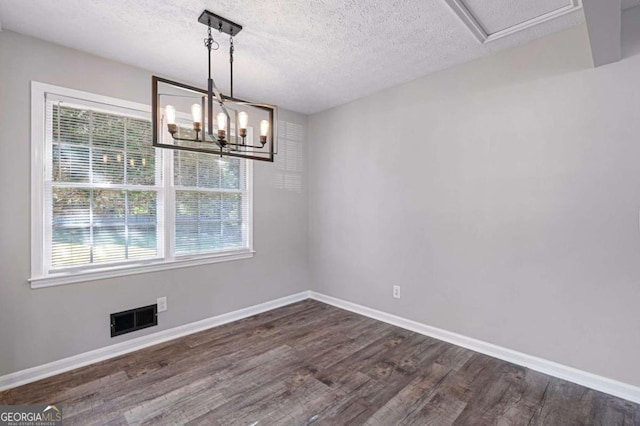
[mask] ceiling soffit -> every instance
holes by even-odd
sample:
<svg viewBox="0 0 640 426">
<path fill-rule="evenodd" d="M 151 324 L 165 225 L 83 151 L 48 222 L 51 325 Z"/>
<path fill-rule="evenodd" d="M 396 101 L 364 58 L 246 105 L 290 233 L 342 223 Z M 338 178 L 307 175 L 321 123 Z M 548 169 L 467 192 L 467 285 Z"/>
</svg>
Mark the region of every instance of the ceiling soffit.
<svg viewBox="0 0 640 426">
<path fill-rule="evenodd" d="M 477 39 L 484 44 L 513 34 L 576 11 L 582 8 L 581 0 L 546 0 L 533 2 L 526 0 L 510 1 L 502 0 L 495 2 L 489 2 L 477 0 L 445 0 L 446 2 Z"/>
</svg>

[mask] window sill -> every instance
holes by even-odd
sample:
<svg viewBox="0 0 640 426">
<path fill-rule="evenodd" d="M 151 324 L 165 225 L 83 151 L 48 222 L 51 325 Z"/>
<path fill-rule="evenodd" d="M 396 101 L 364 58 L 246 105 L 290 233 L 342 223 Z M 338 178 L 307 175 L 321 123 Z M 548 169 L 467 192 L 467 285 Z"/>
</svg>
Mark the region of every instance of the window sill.
<svg viewBox="0 0 640 426">
<path fill-rule="evenodd" d="M 167 261 L 162 260 L 158 261 L 153 261 L 142 264 L 115 266 L 89 270 L 52 274 L 46 277 L 30 278 L 29 281 L 32 289 L 99 280 L 117 277 L 133 275 L 187 267 L 217 263 L 252 258 L 256 252 L 252 250 L 242 250 L 221 254 L 184 258 Z"/>
</svg>

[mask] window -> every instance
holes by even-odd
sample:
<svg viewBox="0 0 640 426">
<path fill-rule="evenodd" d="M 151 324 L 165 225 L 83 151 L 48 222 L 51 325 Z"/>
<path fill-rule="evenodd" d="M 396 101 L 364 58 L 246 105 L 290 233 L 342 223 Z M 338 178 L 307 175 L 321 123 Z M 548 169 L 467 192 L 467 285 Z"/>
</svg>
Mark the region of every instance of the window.
<svg viewBox="0 0 640 426">
<path fill-rule="evenodd" d="M 150 115 L 148 106 L 32 82 L 32 277 L 32 288 L 247 257 L 252 256 L 251 219 L 252 187 L 252 163 L 246 160 L 184 151 L 164 150 L 152 148 Z"/>
<path fill-rule="evenodd" d="M 82 105 L 74 105 L 72 100 L 49 96 L 46 103 L 46 125 L 45 138 L 47 145 L 45 160 L 44 199 L 45 235 L 50 235 L 44 243 L 48 270 L 55 270 L 70 266 L 120 262 L 135 259 L 150 259 L 158 257 L 158 193 L 162 179 L 157 169 L 154 149 L 147 143 L 151 129 L 148 119 L 101 111 Z"/>
<path fill-rule="evenodd" d="M 236 158 L 226 158 L 222 161 L 210 154 L 203 154 L 177 150 L 174 154 L 175 215 L 175 253 L 180 254 L 205 253 L 222 249 L 237 249 L 243 247 L 243 200 L 245 196 L 246 179 L 243 175 L 244 171 L 242 165 L 249 161 Z"/>
</svg>

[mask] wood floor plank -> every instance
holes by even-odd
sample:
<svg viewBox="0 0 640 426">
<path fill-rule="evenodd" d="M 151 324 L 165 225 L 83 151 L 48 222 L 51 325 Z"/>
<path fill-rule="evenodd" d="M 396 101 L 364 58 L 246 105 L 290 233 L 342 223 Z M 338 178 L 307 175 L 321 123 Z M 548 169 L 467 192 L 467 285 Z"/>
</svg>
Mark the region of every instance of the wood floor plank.
<svg viewBox="0 0 640 426">
<path fill-rule="evenodd" d="M 61 407 L 66 425 L 259 425 L 365 425 L 374 426 L 409 425 L 640 425 L 640 405 L 626 401 L 446 343 L 314 301 L 307 300 L 121 356 L 0 393 L 0 404 L 56 404 Z"/>
<path fill-rule="evenodd" d="M 406 386 L 399 391 L 372 415 L 372 419 L 379 424 L 388 425 L 394 425 L 403 423 L 408 416 L 425 406 L 432 393 L 447 376 L 452 370 L 437 363 L 433 363 L 425 368 Z"/>
</svg>

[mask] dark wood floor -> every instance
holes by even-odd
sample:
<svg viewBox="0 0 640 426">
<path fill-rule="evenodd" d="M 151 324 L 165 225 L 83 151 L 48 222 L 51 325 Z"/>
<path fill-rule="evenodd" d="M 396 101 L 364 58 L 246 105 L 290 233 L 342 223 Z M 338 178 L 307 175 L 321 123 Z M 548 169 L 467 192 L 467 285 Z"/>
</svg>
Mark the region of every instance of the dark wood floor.
<svg viewBox="0 0 640 426">
<path fill-rule="evenodd" d="M 511 364 L 314 301 L 304 301 L 252 317 L 0 393 L 0 404 L 57 404 L 62 407 L 66 425 L 85 424 L 299 425 L 393 425 L 400 424 L 435 425 L 640 425 L 640 406 Z"/>
</svg>

